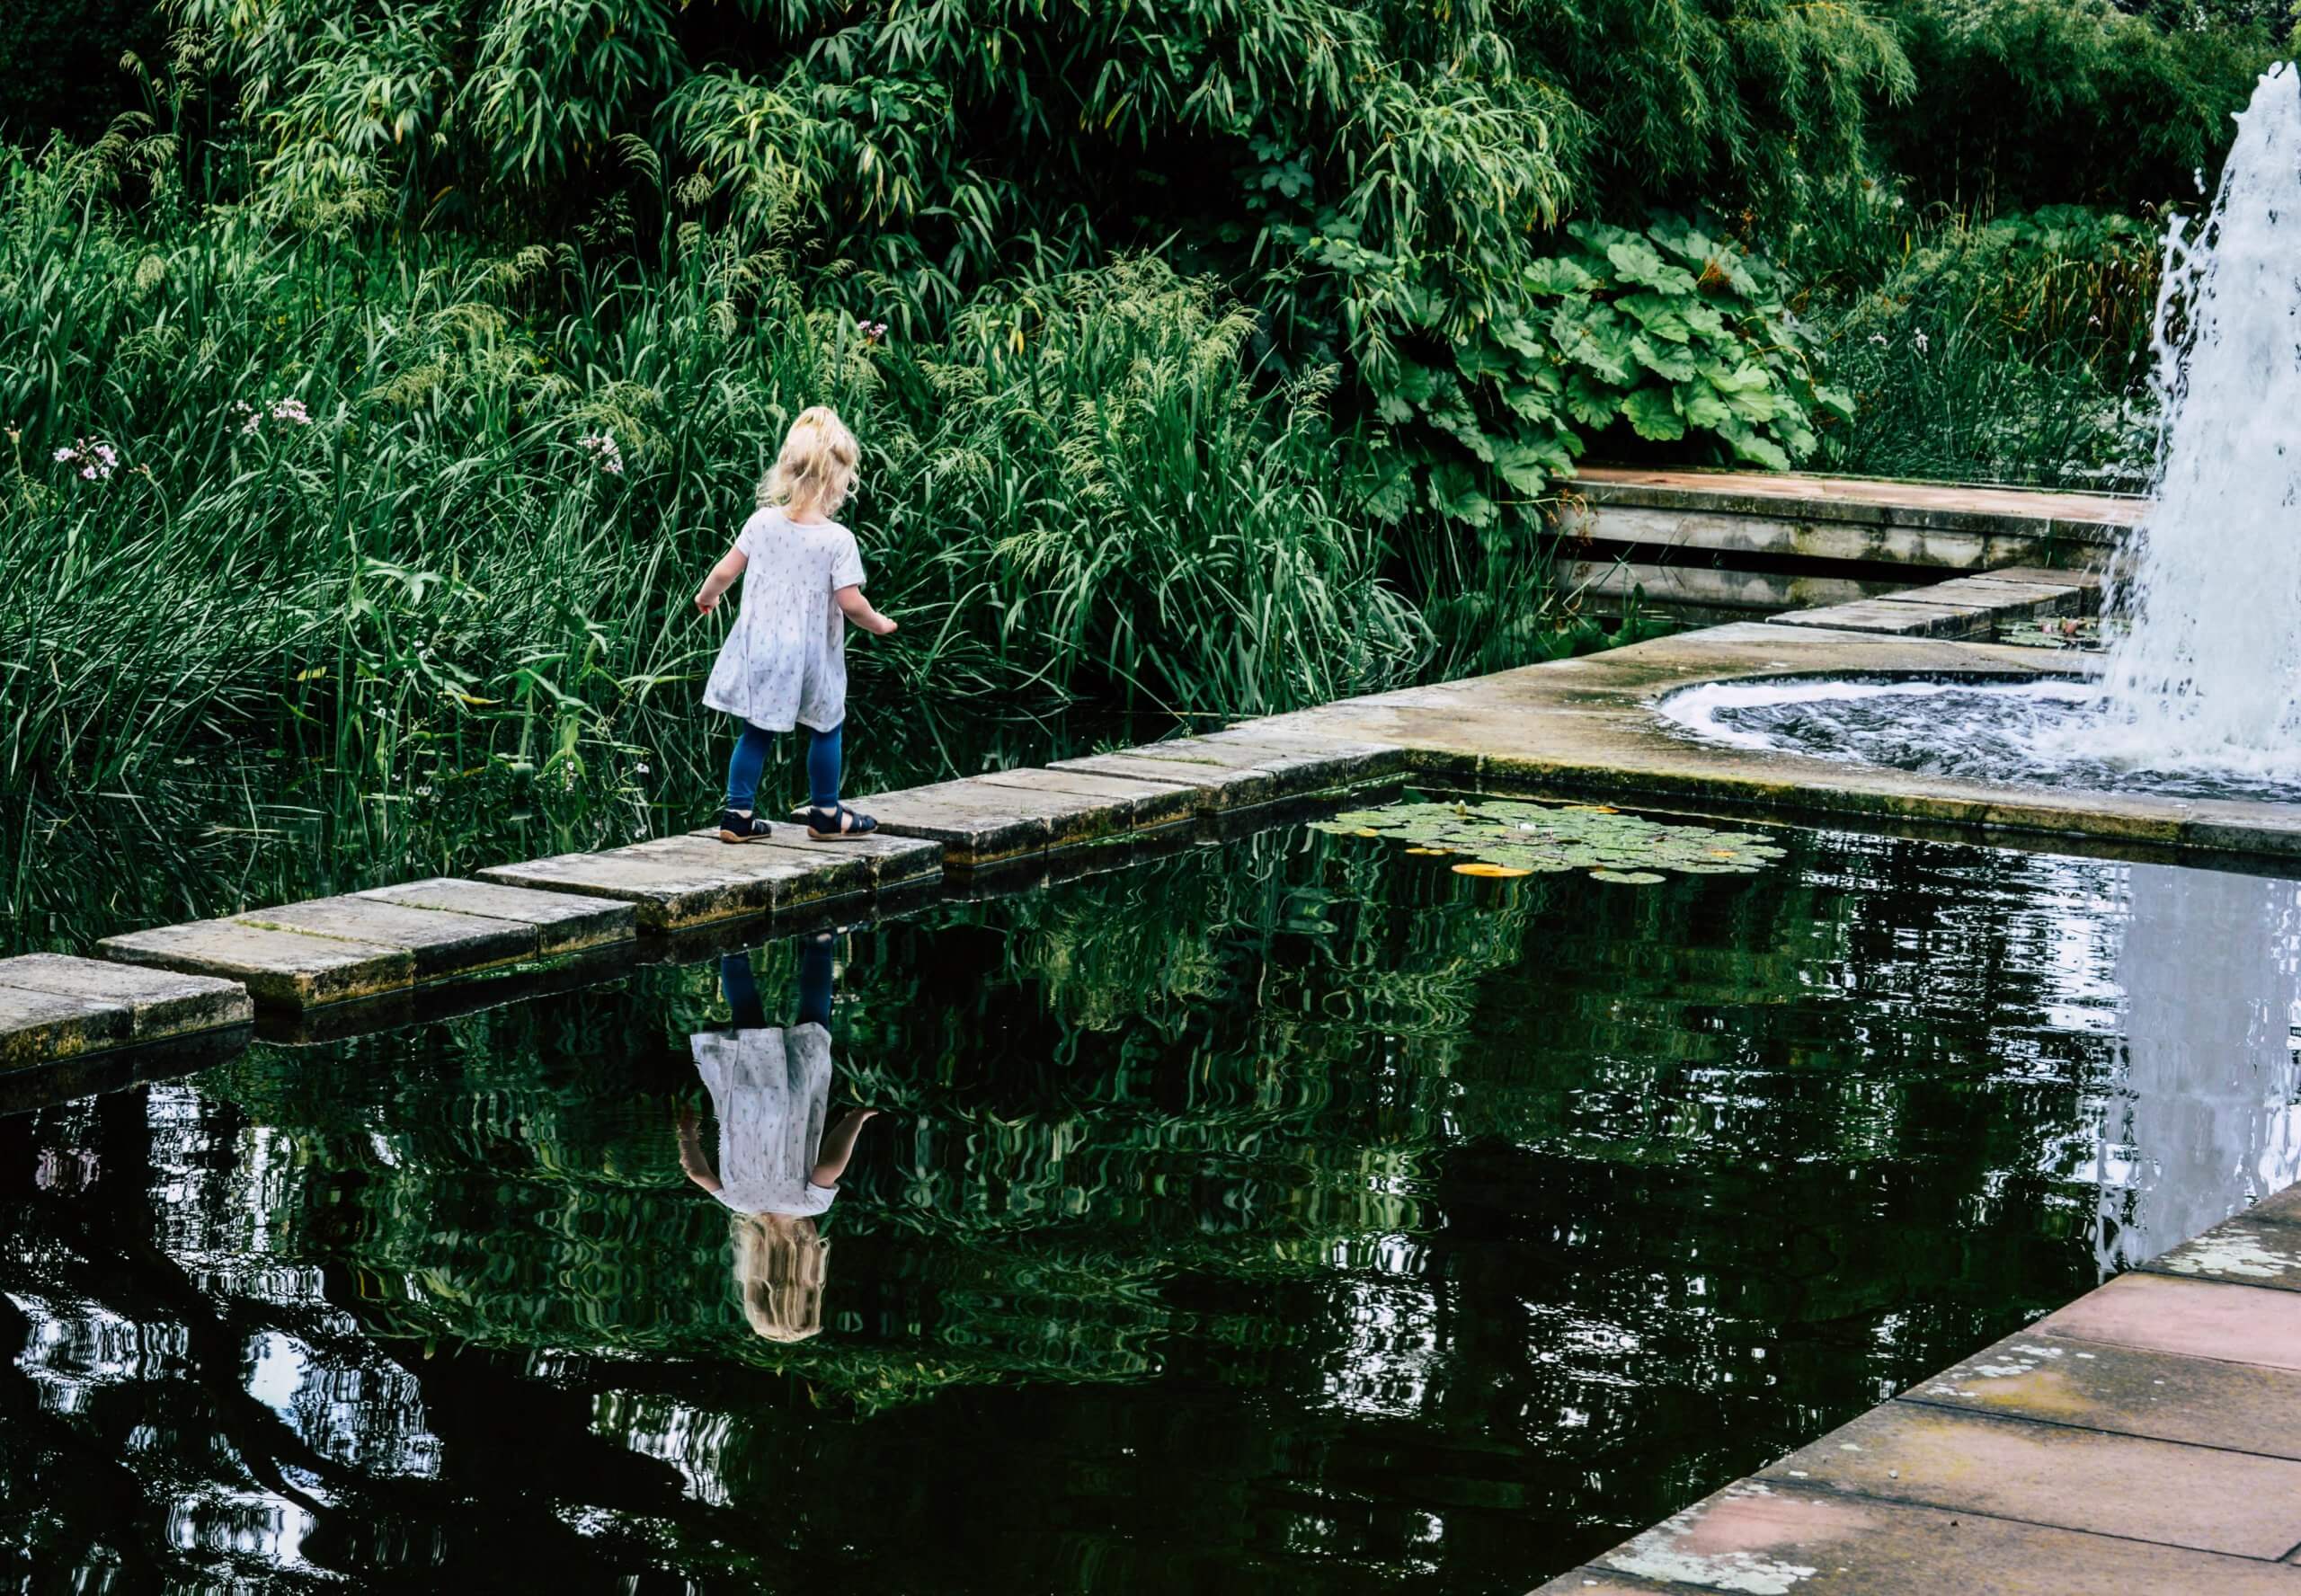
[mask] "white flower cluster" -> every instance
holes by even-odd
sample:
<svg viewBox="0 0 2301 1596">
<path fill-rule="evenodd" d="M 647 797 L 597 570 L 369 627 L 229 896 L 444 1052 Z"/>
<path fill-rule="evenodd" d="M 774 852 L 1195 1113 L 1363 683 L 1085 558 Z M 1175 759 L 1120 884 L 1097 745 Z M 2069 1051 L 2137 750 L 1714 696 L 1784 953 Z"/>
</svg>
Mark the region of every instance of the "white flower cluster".
<svg viewBox="0 0 2301 1596">
<path fill-rule="evenodd" d="M 309 427 L 314 422 L 303 401 L 294 396 L 273 401 L 268 407 L 268 413 L 272 420 L 303 427 Z M 239 435 L 247 437 L 259 431 L 267 411 L 243 400 L 234 401 L 232 411 L 240 418 Z"/>
<path fill-rule="evenodd" d="M 609 474 L 622 475 L 624 472 L 624 460 L 619 448 L 609 430 L 594 434 L 586 434 L 578 439 L 578 446 L 592 457 L 601 470 Z"/>
<path fill-rule="evenodd" d="M 866 318 L 859 318 L 857 323 L 857 330 L 867 342 L 875 343 L 882 341 L 886 338 L 889 330 L 888 324 L 882 322 L 873 322 Z"/>
<path fill-rule="evenodd" d="M 53 458 L 56 463 L 70 465 L 86 480 L 104 480 L 112 475 L 119 463 L 119 457 L 115 448 L 105 440 L 80 438 L 71 446 L 59 448 L 54 451 Z"/>
</svg>

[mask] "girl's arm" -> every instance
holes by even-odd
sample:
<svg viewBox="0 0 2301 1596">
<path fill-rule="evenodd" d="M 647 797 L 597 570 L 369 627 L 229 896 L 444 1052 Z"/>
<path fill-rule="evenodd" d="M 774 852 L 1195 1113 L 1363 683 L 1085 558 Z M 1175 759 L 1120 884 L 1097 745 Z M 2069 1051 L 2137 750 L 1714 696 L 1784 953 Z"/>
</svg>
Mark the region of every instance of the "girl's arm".
<svg viewBox="0 0 2301 1596">
<path fill-rule="evenodd" d="M 713 567 L 695 598 L 695 604 L 699 613 L 707 615 L 715 609 L 722 595 L 744 572 L 749 560 L 739 546 L 733 548 Z"/>
<path fill-rule="evenodd" d="M 859 585 L 835 589 L 833 597 L 841 610 L 852 623 L 876 635 L 884 636 L 897 631 L 898 623 L 876 611 L 868 601 Z"/>
<path fill-rule="evenodd" d="M 679 1157 L 683 1170 L 691 1181 L 707 1192 L 716 1193 L 722 1189 L 722 1184 L 711 1169 L 702 1147 L 697 1117 L 691 1109 L 681 1109 L 677 1120 Z"/>
</svg>

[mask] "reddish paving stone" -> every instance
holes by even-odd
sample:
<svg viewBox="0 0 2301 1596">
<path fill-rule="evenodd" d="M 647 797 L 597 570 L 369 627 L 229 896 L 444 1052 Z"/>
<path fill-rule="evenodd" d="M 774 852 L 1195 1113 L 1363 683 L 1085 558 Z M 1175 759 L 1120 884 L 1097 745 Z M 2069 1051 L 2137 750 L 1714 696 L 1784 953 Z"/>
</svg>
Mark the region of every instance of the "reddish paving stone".
<svg viewBox="0 0 2301 1596">
<path fill-rule="evenodd" d="M 2196 1238 L 2154 1259 L 2146 1267 L 2148 1272 L 2205 1279 L 2289 1291 L 2301 1291 L 2301 1225 L 2254 1218 L 2249 1214 L 2218 1224 Z"/>
<path fill-rule="evenodd" d="M 2301 1462 L 1912 1404 L 1892 1403 L 1862 1416 L 1760 1473 L 1769 1484 L 1801 1485 L 2274 1561 L 2301 1541 Z"/>
<path fill-rule="evenodd" d="M 2297 1184 L 2264 1200 L 2249 1211 L 2246 1217 L 2301 1225 L 2301 1184 Z"/>
<path fill-rule="evenodd" d="M 2301 1370 L 2301 1293 L 2146 1273 L 2129 1273 L 2115 1279 L 2033 1326 L 2043 1332 L 2166 1352 Z"/>
<path fill-rule="evenodd" d="M 1803 1596 L 2140 1596 L 2176 1592 L 2218 1596 L 2301 1596 L 2301 1569 L 2281 1564 L 1897 1503 L 1835 1497 L 1806 1488 L 1742 1482 L 1720 1492 L 1592 1562 L 1591 1567 L 1671 1588 Z M 1588 1590 L 1577 1582 L 1597 1576 L 1586 1569 L 1544 1587 L 1545 1593 Z"/>
<path fill-rule="evenodd" d="M 2012 1415 L 2093 1430 L 2301 1459 L 2301 1373 L 2067 1338 L 2032 1328 L 2005 1340 L 1909 1388 L 1901 1400 L 1955 1409 Z"/>
</svg>

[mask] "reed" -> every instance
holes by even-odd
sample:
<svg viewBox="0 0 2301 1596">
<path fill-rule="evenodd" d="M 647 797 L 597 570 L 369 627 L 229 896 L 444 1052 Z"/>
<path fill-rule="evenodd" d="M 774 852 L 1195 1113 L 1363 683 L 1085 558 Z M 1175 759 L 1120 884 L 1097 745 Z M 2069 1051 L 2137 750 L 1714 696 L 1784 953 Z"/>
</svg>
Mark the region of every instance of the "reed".
<svg viewBox="0 0 2301 1596">
<path fill-rule="evenodd" d="M 1142 259 L 969 301 L 943 341 L 912 345 L 810 305 L 776 256 L 740 253 L 691 226 L 668 236 L 659 265 L 537 247 L 494 255 L 450 235 L 379 241 L 276 234 L 228 209 L 193 215 L 160 191 L 139 218 L 105 195 L 146 152 L 121 138 L 0 161 L 0 403 L 12 446 L 0 491 L 0 793 L 14 800 L 109 792 L 156 802 L 170 785 L 232 771 L 271 795 L 289 769 L 312 802 L 372 832 L 410 823 L 455 793 L 631 806 L 634 773 L 678 770 L 707 794 L 721 729 L 696 701 L 725 621 L 697 619 L 688 603 L 699 572 L 730 539 L 786 419 L 808 402 L 840 406 L 866 441 L 866 476 L 855 509 L 878 603 L 906 622 L 897 639 L 854 650 L 866 702 L 1037 710 L 1086 696 L 1172 712 L 1269 713 L 1405 679 L 1431 656 L 1429 630 L 1384 575 L 1390 551 L 1335 466 L 1319 376 L 1262 384 L 1244 347 L 1250 322 L 1206 286 Z"/>
</svg>

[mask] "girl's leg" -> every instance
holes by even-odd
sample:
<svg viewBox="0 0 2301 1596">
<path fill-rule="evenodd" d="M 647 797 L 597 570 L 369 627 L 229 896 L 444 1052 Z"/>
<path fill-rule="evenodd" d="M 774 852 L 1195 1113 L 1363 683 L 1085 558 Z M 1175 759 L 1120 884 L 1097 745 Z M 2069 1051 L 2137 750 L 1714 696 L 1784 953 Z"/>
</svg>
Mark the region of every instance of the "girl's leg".
<svg viewBox="0 0 2301 1596">
<path fill-rule="evenodd" d="M 736 1031 L 767 1029 L 767 1020 L 750 958 L 747 953 L 724 955 L 720 962 L 721 980 Z"/>
<path fill-rule="evenodd" d="M 815 1024 L 829 1027 L 832 1004 L 834 938 L 828 933 L 809 938 L 801 949 L 798 974 L 797 1024 Z"/>
<path fill-rule="evenodd" d="M 840 802 L 843 736 L 843 725 L 826 731 L 811 730 L 811 740 L 806 763 L 811 806 L 818 810 L 835 810 Z"/>
<path fill-rule="evenodd" d="M 745 722 L 730 758 L 725 807 L 742 816 L 752 813 L 758 787 L 775 735 Z"/>
</svg>

